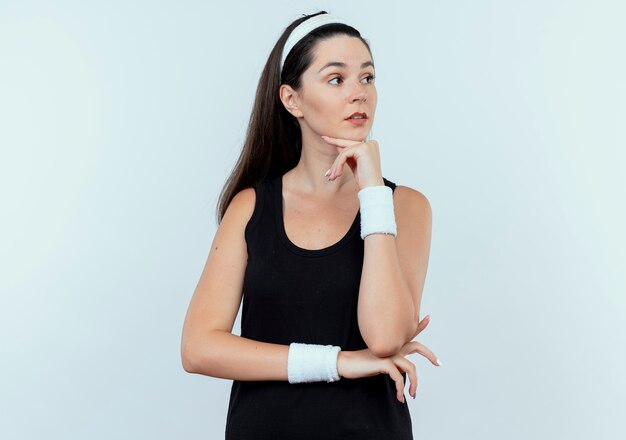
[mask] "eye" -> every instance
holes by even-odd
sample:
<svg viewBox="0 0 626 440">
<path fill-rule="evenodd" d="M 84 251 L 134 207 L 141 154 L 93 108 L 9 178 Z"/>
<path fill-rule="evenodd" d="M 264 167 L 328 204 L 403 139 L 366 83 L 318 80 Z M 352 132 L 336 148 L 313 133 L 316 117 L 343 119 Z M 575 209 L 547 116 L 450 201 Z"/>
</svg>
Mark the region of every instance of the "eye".
<svg viewBox="0 0 626 440">
<path fill-rule="evenodd" d="M 334 84 L 338 84 L 336 83 L 332 83 L 332 81 L 337 80 L 341 80 L 341 77 L 336 77 L 332 78 L 330 81 L 329 79 L 329 83 Z"/>
<path fill-rule="evenodd" d="M 370 80 L 366 83 L 369 84 L 373 83 L 375 79 L 375 75 L 369 75 L 364 78 L 364 79 L 368 79 Z"/>
</svg>

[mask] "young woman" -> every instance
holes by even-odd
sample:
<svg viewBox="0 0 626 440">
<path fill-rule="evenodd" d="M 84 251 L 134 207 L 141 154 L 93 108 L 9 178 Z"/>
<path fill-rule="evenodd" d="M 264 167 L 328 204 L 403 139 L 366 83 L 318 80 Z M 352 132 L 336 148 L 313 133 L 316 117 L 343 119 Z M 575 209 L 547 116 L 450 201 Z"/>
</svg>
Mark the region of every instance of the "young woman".
<svg viewBox="0 0 626 440">
<path fill-rule="evenodd" d="M 426 197 L 415 189 L 393 183 L 382 176 L 378 142 L 366 139 L 374 121 L 377 100 L 373 58 L 368 44 L 354 28 L 323 12 L 299 18 L 288 26 L 272 50 L 261 76 L 242 154 L 221 194 L 218 210 L 219 226 L 185 320 L 181 348 L 183 366 L 186 372 L 233 380 L 226 424 L 226 439 L 413 439 L 410 415 L 403 391 L 407 373 L 410 379 L 409 393 L 414 399 L 417 385 L 415 366 L 405 356 L 419 352 L 436 365 L 440 363 L 430 349 L 412 339 L 427 326 L 429 317 L 419 320 L 421 298 L 428 264 L 431 232 L 431 207 Z M 241 337 L 231 333 L 243 297 Z"/>
</svg>

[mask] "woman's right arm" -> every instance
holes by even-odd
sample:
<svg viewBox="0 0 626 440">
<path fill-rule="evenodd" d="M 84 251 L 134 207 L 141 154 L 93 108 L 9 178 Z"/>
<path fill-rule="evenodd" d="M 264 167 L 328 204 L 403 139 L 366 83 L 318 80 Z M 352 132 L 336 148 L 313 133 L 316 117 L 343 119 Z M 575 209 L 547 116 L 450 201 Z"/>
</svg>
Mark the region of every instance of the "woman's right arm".
<svg viewBox="0 0 626 440">
<path fill-rule="evenodd" d="M 190 302 L 184 322 L 181 345 L 182 364 L 185 371 L 214 377 L 241 381 L 288 380 L 287 364 L 289 345 L 261 342 L 232 334 L 232 329 L 241 303 L 244 278 L 248 255 L 244 233 L 247 224 L 254 210 L 256 195 L 253 188 L 247 188 L 236 194 L 229 205 L 217 230 L 204 268 Z M 378 358 L 372 355 L 368 349 L 355 351 L 341 351 L 338 355 L 337 366 L 340 376 L 350 379 L 377 375 L 383 373 L 388 374 L 395 381 L 399 400 L 404 401 L 403 393 L 404 383 L 401 371 L 406 371 L 411 380 L 410 394 L 414 395 L 417 380 L 414 365 L 404 357 L 411 349 L 435 360 L 433 353 L 425 353 L 424 348 L 416 349 L 417 342 L 408 342 L 403 349 L 407 351 L 404 355 L 398 354 L 388 358 Z"/>
<path fill-rule="evenodd" d="M 220 378 L 238 380 L 287 380 L 287 359 L 289 346 L 285 345 L 261 342 L 231 334 L 241 302 L 244 276 L 247 263 L 247 252 L 244 230 L 254 210 L 256 198 L 254 188 L 246 188 L 235 195 L 228 207 L 217 230 L 205 265 L 189 305 L 183 328 L 181 347 L 182 364 L 185 371 Z"/>
</svg>

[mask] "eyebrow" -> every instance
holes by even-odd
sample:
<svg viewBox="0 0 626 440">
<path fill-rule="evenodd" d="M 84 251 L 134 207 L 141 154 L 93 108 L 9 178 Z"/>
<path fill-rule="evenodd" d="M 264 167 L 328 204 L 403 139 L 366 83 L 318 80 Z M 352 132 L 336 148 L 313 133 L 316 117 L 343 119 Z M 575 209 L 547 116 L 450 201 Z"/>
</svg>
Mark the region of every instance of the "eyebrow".
<svg viewBox="0 0 626 440">
<path fill-rule="evenodd" d="M 323 70 L 329 67 L 338 67 L 343 68 L 347 67 L 346 63 L 335 61 L 326 64 L 317 72 L 319 73 Z M 363 69 L 369 66 L 370 66 L 374 67 L 374 63 L 372 61 L 368 61 L 361 64 L 361 69 Z"/>
</svg>

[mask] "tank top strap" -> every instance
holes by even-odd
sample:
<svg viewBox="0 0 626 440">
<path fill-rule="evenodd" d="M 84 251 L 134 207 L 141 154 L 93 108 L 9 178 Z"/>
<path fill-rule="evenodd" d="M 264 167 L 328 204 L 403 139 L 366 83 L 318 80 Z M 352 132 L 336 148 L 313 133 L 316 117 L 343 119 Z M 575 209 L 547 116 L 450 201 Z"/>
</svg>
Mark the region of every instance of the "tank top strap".
<svg viewBox="0 0 626 440">
<path fill-rule="evenodd" d="M 389 180 L 384 177 L 383 176 L 383 180 L 386 186 L 390 187 L 392 189 L 392 193 L 394 191 L 397 185 L 393 182 Z"/>
<path fill-rule="evenodd" d="M 263 236 L 265 240 L 269 239 L 278 238 L 278 232 L 282 229 L 273 224 L 279 220 L 275 217 L 282 214 L 281 210 L 282 196 L 280 191 L 281 187 L 279 179 L 283 179 L 281 175 L 265 179 L 253 186 L 256 196 L 255 206 L 252 214 L 245 228 L 245 236 L 249 244 L 259 235 Z M 383 177 L 384 184 L 389 187 L 394 191 L 397 185 L 395 182 Z M 350 232 L 358 226 L 359 216 L 358 213 Z M 348 233 L 346 239 L 350 238 L 352 234 Z M 320 250 L 320 254 L 324 252 Z"/>
<path fill-rule="evenodd" d="M 255 204 L 253 212 L 245 228 L 245 232 L 246 238 L 250 233 L 250 232 L 256 225 L 259 221 L 261 217 L 262 212 L 265 199 L 265 182 L 261 182 L 256 185 L 252 186 L 255 192 Z"/>
</svg>

